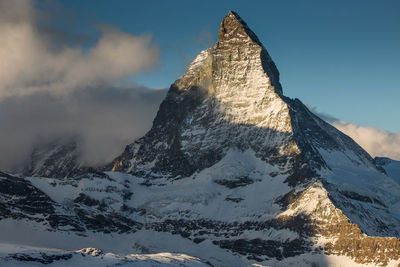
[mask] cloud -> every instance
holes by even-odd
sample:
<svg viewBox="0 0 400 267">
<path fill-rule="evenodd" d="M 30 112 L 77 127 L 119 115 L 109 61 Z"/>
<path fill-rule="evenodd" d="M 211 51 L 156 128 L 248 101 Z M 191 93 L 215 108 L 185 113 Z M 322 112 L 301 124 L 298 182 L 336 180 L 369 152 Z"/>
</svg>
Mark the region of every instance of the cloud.
<svg viewBox="0 0 400 267">
<path fill-rule="evenodd" d="M 145 70 L 150 70 L 157 64 L 160 52 L 158 46 L 153 43 L 150 35 L 137 36 L 122 32 L 118 29 L 98 23 L 99 36 L 74 31 L 67 27 L 60 27 L 66 23 L 62 8 L 55 10 L 48 6 L 39 8 L 44 2 L 25 0 L 0 0 L 0 152 L 0 169 L 9 170 L 17 168 L 26 162 L 34 146 L 39 141 L 49 141 L 62 137 L 79 136 L 82 141 L 82 162 L 93 165 L 107 162 L 122 152 L 124 146 L 146 133 L 167 90 L 155 90 L 127 82 L 127 78 Z"/>
<path fill-rule="evenodd" d="M 332 123 L 338 121 L 339 121 L 339 119 L 327 113 L 318 111 L 316 107 L 311 107 L 313 106 L 306 105 L 310 110 L 311 112 L 315 114 L 320 118 L 330 123 Z"/>
<path fill-rule="evenodd" d="M 158 109 L 159 104 L 166 94 L 166 90 L 152 89 L 141 86 L 132 86 L 128 87 L 107 87 L 89 88 L 73 92 L 67 96 L 61 98 L 46 92 L 40 92 L 30 95 L 9 97 L 0 103 L 0 163 L 0 169 L 5 170 L 19 169 L 25 163 L 35 145 L 41 145 L 37 142 L 49 141 L 61 137 L 79 136 L 81 140 L 82 162 L 91 165 L 107 163 L 122 152 L 124 147 L 135 139 L 142 136 L 151 126 L 152 121 Z"/>
<path fill-rule="evenodd" d="M 45 24 L 41 18 L 46 16 L 39 10 L 35 9 L 31 1 L 26 0 L 14 1 L 0 0 L 0 41 L 1 45 L 0 52 L 0 98 L 16 95 L 27 95 L 39 92 L 47 92 L 57 95 L 64 95 L 76 90 L 83 88 L 115 83 L 126 77 L 133 75 L 143 70 L 153 68 L 159 57 L 159 47 L 151 43 L 151 35 L 135 36 L 106 25 L 100 27 L 101 34 L 97 42 L 88 47 L 69 46 L 60 39 L 60 32 L 53 27 L 51 23 Z"/>
<path fill-rule="evenodd" d="M 204 28 L 197 37 L 196 42 L 200 45 L 206 47 L 212 47 L 214 42 L 213 37 L 211 32 L 208 28 Z"/>
<path fill-rule="evenodd" d="M 373 127 L 369 127 L 361 126 L 354 124 L 342 121 L 338 121 L 332 123 L 336 128 L 348 135 L 353 139 L 368 152 L 373 156 L 381 156 L 388 157 L 393 159 L 400 160 L 400 133 L 393 133 L 380 129 Z"/>
<path fill-rule="evenodd" d="M 400 160 L 400 133 L 394 133 L 387 131 L 374 127 L 362 126 L 344 121 L 342 121 L 335 117 L 329 114 L 322 112 L 318 111 L 316 107 L 310 107 L 309 105 L 309 109 L 315 114 L 324 120 L 328 122 L 341 131 L 352 138 L 355 141 L 369 153 L 373 157 L 379 156 L 388 157 L 393 159 Z"/>
</svg>

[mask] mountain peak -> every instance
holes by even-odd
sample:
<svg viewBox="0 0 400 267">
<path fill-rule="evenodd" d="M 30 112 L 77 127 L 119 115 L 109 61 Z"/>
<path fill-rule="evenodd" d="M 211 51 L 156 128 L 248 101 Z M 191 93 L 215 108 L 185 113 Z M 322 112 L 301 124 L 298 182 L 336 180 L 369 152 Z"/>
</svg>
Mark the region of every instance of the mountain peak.
<svg viewBox="0 0 400 267">
<path fill-rule="evenodd" d="M 249 39 L 254 42 L 261 45 L 260 41 L 253 31 L 248 27 L 246 22 L 234 11 L 230 11 L 224 18 L 221 22 L 218 34 L 218 38 L 220 42 L 224 41 L 235 40 L 240 40 Z"/>
<path fill-rule="evenodd" d="M 189 66 L 185 74 L 172 85 L 154 121 L 151 130 L 142 138 L 127 146 L 123 154 L 114 161 L 112 171 L 125 171 L 150 178 L 163 177 L 167 178 L 188 177 L 194 173 L 212 166 L 221 160 L 233 150 L 253 151 L 257 157 L 272 165 L 290 169 L 292 175 L 286 179 L 289 185 L 294 186 L 318 176 L 318 171 L 330 168 L 320 151 L 340 151 L 353 150 L 361 165 L 373 168 L 373 159 L 349 138 L 315 116 L 298 100 L 289 99 L 283 95 L 276 66 L 264 46 L 237 13 L 231 11 L 223 18 L 219 31 L 219 41 L 212 47 L 201 52 Z M 301 176 L 294 175 L 300 172 Z"/>
</svg>

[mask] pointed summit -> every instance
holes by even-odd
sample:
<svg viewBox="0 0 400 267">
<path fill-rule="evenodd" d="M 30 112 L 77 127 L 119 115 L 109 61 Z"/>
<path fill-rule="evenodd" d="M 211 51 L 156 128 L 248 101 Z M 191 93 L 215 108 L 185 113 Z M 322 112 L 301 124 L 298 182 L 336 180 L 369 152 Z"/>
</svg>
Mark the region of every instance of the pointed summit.
<svg viewBox="0 0 400 267">
<path fill-rule="evenodd" d="M 244 40 L 249 39 L 257 44 L 261 45 L 260 41 L 253 31 L 248 27 L 246 23 L 237 13 L 233 11 L 229 11 L 229 13 L 225 16 L 220 25 L 218 34 L 218 38 L 220 42 L 224 41 L 233 40 Z"/>
<path fill-rule="evenodd" d="M 267 75 L 269 77 L 270 83 L 278 94 L 282 95 L 282 88 L 279 79 L 279 72 L 275 64 L 266 50 L 254 32 L 250 29 L 245 21 L 234 11 L 230 11 L 222 20 L 219 28 L 218 37 L 219 40 L 216 45 L 222 50 L 226 50 L 230 54 L 234 53 L 242 48 L 251 46 L 252 54 L 256 53 L 255 51 L 260 49 L 260 57 L 263 70 Z"/>
</svg>

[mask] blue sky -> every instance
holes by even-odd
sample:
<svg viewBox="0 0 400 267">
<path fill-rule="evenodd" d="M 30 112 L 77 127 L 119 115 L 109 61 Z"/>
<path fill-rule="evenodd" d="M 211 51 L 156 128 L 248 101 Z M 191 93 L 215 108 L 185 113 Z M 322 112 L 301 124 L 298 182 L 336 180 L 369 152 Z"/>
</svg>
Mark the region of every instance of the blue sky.
<svg viewBox="0 0 400 267">
<path fill-rule="evenodd" d="M 367 126 L 372 126 L 395 132 L 400 132 L 400 1 L 357 0 L 335 1 L 171 1 L 112 1 L 98 0 L 94 1 L 66 0 L 60 2 L 60 6 L 71 14 L 72 19 L 67 27 L 94 37 L 98 34 L 95 26 L 103 23 L 115 26 L 125 32 L 136 34 L 151 34 L 155 43 L 159 45 L 161 53 L 160 61 L 154 70 L 131 77 L 132 81 L 152 87 L 167 87 L 183 74 L 188 63 L 201 51 L 217 41 L 217 33 L 220 22 L 229 10 L 235 10 L 248 24 L 258 36 L 274 60 L 280 71 L 284 94 L 292 98 L 297 97 L 320 112 L 327 113 L 341 120 Z"/>
</svg>

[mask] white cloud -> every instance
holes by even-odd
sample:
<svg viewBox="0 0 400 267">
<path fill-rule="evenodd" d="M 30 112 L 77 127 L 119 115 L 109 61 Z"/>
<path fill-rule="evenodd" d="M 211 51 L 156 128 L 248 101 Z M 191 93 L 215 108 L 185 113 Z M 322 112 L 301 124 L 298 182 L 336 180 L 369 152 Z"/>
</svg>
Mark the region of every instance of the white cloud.
<svg viewBox="0 0 400 267">
<path fill-rule="evenodd" d="M 0 0 L 0 44 L 0 99 L 10 96 L 32 94 L 36 92 L 47 92 L 57 95 L 64 95 L 79 89 L 101 85 L 118 81 L 122 78 L 135 74 L 142 70 L 152 68 L 159 58 L 159 48 L 151 43 L 150 35 L 136 36 L 122 32 L 115 28 L 107 26 L 101 27 L 101 35 L 97 42 L 87 51 L 81 47 L 62 46 L 58 49 L 54 49 L 55 40 L 44 35 L 39 26 L 40 12 L 34 8 L 31 1 L 26 0 L 12 1 Z"/>
<path fill-rule="evenodd" d="M 344 121 L 342 121 L 335 117 L 329 114 L 322 112 L 318 111 L 316 107 L 311 107 L 308 108 L 315 114 L 324 120 L 328 122 L 344 133 L 349 136 L 363 148 L 373 157 L 379 156 L 384 157 L 388 157 L 393 159 L 400 160 L 400 133 L 394 133 L 387 131 L 374 127 L 362 126 Z"/>
<path fill-rule="evenodd" d="M 336 128 L 348 135 L 360 145 L 368 152 L 373 156 L 381 156 L 388 157 L 393 159 L 400 160 L 400 133 L 392 133 L 378 128 L 361 126 L 354 124 L 346 122 L 341 121 L 337 121 L 332 123 Z"/>
</svg>

